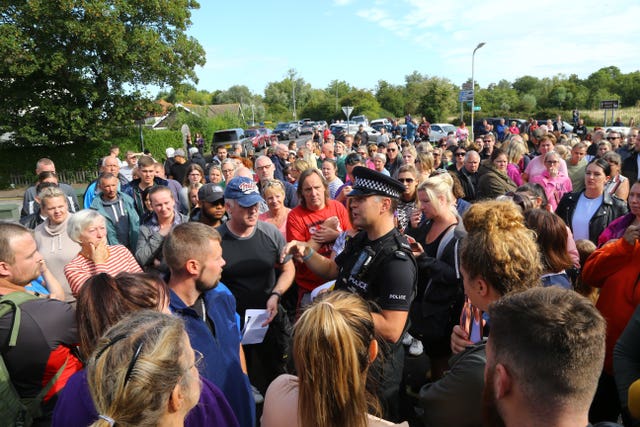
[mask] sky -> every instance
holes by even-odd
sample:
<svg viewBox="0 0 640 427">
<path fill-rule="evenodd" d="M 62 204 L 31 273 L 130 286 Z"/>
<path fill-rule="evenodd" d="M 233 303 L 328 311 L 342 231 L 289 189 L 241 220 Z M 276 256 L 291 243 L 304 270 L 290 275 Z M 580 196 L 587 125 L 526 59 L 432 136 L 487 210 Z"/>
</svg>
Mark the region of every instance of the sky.
<svg viewBox="0 0 640 427">
<path fill-rule="evenodd" d="M 640 0 L 541 0 L 522 2 L 507 0 L 302 0 L 241 0 L 231 1 L 199 0 L 200 8 L 192 11 L 192 25 L 187 32 L 199 41 L 206 51 L 206 65 L 195 69 L 199 79 L 197 88 L 209 91 L 224 90 L 234 85 L 246 85 L 253 93 L 263 95 L 268 82 L 284 80 L 289 69 L 295 69 L 298 75 L 315 88 L 326 88 L 333 79 L 343 80 L 357 88 L 374 90 L 379 79 L 402 86 L 406 75 L 416 71 L 424 75 L 442 77 L 459 86 L 471 77 L 472 51 L 481 42 L 487 43 L 475 53 L 475 80 L 484 88 L 503 79 L 512 82 L 519 77 L 530 75 L 540 78 L 575 74 L 584 79 L 602 67 L 616 66 L 624 73 L 639 70 Z"/>
</svg>

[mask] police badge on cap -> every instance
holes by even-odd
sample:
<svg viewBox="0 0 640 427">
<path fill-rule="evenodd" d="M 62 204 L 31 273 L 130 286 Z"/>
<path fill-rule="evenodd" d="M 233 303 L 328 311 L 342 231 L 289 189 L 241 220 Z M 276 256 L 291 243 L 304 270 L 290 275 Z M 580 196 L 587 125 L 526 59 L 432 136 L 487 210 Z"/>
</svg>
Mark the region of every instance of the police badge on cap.
<svg viewBox="0 0 640 427">
<path fill-rule="evenodd" d="M 392 178 L 374 170 L 362 166 L 358 166 L 353 169 L 352 173 L 355 179 L 355 183 L 351 192 L 346 196 L 362 196 L 377 195 L 399 199 L 401 194 L 406 190 L 404 184 Z"/>
</svg>

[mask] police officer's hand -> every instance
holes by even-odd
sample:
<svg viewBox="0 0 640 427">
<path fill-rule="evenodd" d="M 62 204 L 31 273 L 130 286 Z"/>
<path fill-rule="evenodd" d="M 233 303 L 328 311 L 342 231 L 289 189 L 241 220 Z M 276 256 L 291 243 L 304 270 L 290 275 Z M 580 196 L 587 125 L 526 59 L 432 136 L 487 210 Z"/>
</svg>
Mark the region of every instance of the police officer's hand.
<svg viewBox="0 0 640 427">
<path fill-rule="evenodd" d="M 454 354 L 460 353 L 466 349 L 465 348 L 474 344 L 469 340 L 469 335 L 460 325 L 456 325 L 453 329 L 451 336 L 451 349 Z"/>
</svg>

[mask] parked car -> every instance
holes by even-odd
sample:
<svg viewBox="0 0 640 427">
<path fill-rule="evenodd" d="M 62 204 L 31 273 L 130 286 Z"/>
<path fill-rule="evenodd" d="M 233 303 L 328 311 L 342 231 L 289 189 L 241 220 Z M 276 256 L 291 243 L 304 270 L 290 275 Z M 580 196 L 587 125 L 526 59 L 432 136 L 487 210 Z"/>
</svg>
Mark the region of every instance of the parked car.
<svg viewBox="0 0 640 427">
<path fill-rule="evenodd" d="M 620 133 L 621 135 L 626 137 L 630 133 L 631 129 L 630 127 L 622 126 L 610 126 L 606 127 L 606 133 L 613 131 Z"/>
<path fill-rule="evenodd" d="M 271 145 L 271 129 L 265 128 L 250 128 L 245 130 L 245 137 L 251 141 L 252 145 L 255 149 L 262 149 L 270 145 Z M 277 142 L 277 137 L 275 137 L 275 138 Z"/>
<path fill-rule="evenodd" d="M 243 147 L 243 151 L 246 153 L 248 150 L 253 148 L 252 141 L 245 138 L 245 134 L 243 129 L 239 128 L 233 128 L 231 129 L 227 129 L 221 130 L 214 132 L 212 140 L 212 151 L 216 151 L 219 146 L 223 146 L 229 150 L 230 150 L 233 143 L 241 143 Z"/>
<path fill-rule="evenodd" d="M 561 122 L 563 123 L 564 129 L 562 133 L 573 133 L 573 125 L 565 121 Z M 548 120 L 547 119 L 543 119 L 541 120 L 537 120 L 539 126 L 540 125 L 546 125 L 546 124 Z M 555 122 L 554 118 L 550 121 Z"/>
<path fill-rule="evenodd" d="M 324 129 L 326 129 L 328 125 L 326 121 L 324 120 L 320 120 L 315 122 L 316 128 L 318 128 L 320 130 L 324 131 Z"/>
<path fill-rule="evenodd" d="M 295 139 L 299 137 L 299 125 L 295 122 L 280 122 L 276 127 L 273 132 L 277 136 L 278 140 L 286 140 Z"/>
<path fill-rule="evenodd" d="M 340 141 L 344 141 L 344 138 L 347 133 L 347 123 L 335 123 L 331 124 L 329 129 L 334 136 L 336 140 Z M 359 125 L 350 123 L 348 128 L 349 130 L 349 134 L 354 135 L 358 130 Z"/>
<path fill-rule="evenodd" d="M 357 124 L 364 124 L 362 125 L 368 126 L 369 122 L 367 116 L 365 115 L 357 115 L 350 118 L 350 122 L 353 122 Z"/>
<path fill-rule="evenodd" d="M 315 123 L 310 121 L 306 122 L 300 126 L 300 130 L 299 133 L 300 135 L 307 134 L 312 134 L 314 130 Z"/>
<path fill-rule="evenodd" d="M 372 128 L 379 132 L 381 132 L 381 129 L 384 128 L 387 130 L 387 133 L 391 132 L 392 126 L 391 124 L 384 124 L 379 122 L 374 124 L 372 122 L 371 126 Z"/>
<path fill-rule="evenodd" d="M 454 125 L 447 123 L 433 123 L 430 125 L 429 140 L 431 142 L 438 142 L 442 137 L 446 138 L 449 132 L 454 132 L 455 134 L 456 128 Z"/>
</svg>

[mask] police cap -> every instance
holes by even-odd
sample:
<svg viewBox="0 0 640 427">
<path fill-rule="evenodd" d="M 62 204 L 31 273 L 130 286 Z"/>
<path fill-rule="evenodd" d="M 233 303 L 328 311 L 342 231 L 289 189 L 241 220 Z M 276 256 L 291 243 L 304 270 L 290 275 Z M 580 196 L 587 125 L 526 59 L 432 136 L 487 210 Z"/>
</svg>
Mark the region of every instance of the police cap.
<svg viewBox="0 0 640 427">
<path fill-rule="evenodd" d="M 358 166 L 353 169 L 352 173 L 355 181 L 352 191 L 346 196 L 362 196 L 377 195 L 399 199 L 401 194 L 406 190 L 405 186 L 399 181 L 367 167 Z"/>
</svg>

